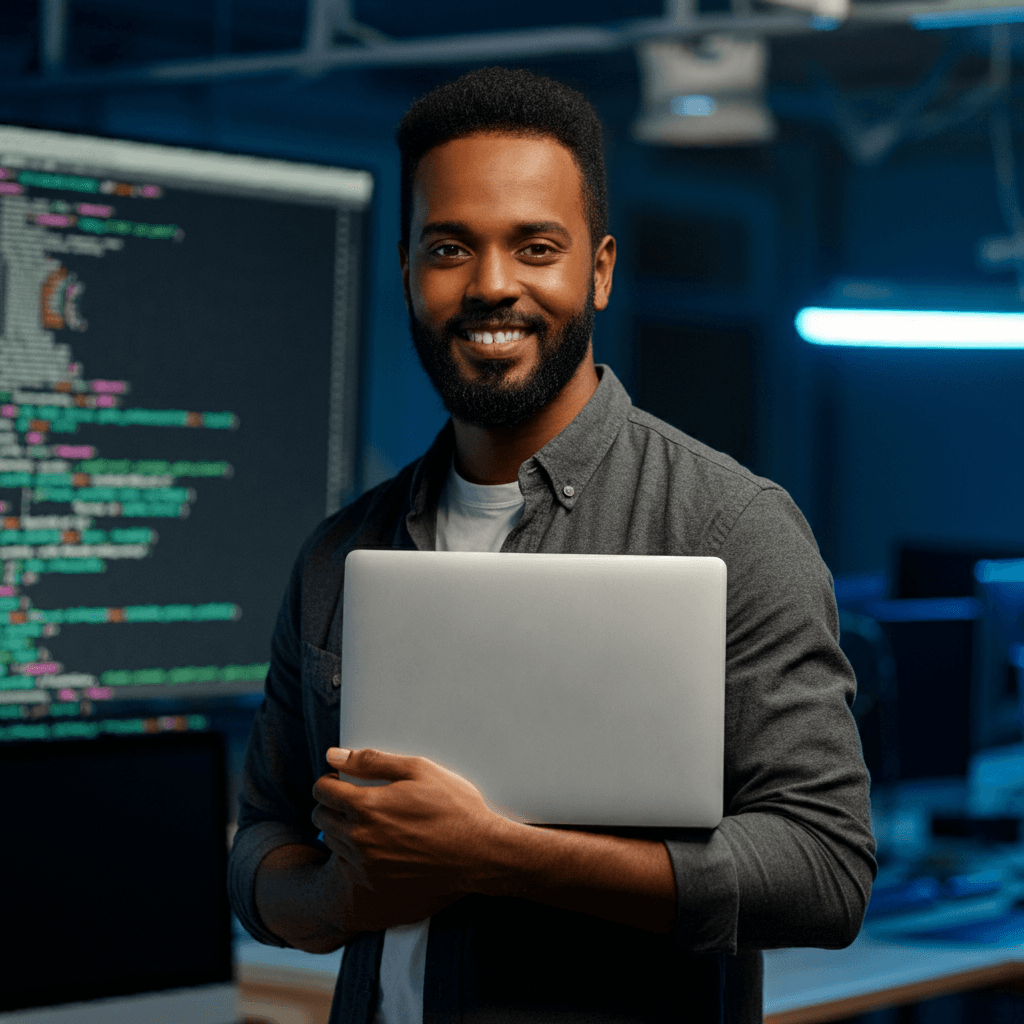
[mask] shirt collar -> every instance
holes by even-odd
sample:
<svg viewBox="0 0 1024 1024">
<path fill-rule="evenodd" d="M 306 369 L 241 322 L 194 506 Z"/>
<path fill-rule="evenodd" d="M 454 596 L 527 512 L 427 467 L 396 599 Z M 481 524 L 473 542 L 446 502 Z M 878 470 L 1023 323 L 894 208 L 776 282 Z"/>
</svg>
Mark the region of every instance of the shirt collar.
<svg viewBox="0 0 1024 1024">
<path fill-rule="evenodd" d="M 521 490 L 527 491 L 538 467 L 542 469 L 554 496 L 567 509 L 571 509 L 579 499 L 592 476 L 623 426 L 632 403 L 620 381 L 607 365 L 597 363 L 598 387 L 583 408 L 564 429 L 521 466 L 519 476 Z M 409 510 L 406 521 L 410 534 L 419 547 L 432 550 L 434 545 L 435 512 L 453 455 L 455 439 L 453 423 L 449 419 L 417 466 L 410 483 Z"/>
<path fill-rule="evenodd" d="M 556 499 L 567 509 L 571 509 L 578 500 L 624 424 L 632 402 L 622 385 L 608 365 L 598 364 L 599 383 L 596 390 L 587 403 L 567 426 L 524 464 L 520 471 L 520 481 L 533 462 L 543 469 Z"/>
</svg>

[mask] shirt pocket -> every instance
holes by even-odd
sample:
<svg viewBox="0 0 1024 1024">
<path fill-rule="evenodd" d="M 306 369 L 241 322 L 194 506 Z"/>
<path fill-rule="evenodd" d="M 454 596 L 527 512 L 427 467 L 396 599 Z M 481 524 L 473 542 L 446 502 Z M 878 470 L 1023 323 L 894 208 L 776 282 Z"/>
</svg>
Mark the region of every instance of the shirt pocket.
<svg viewBox="0 0 1024 1024">
<path fill-rule="evenodd" d="M 341 660 L 339 656 L 302 641 L 301 669 L 304 692 L 313 695 L 321 705 L 337 708 L 339 704 L 341 680 Z"/>
<path fill-rule="evenodd" d="M 339 656 L 311 645 L 303 640 L 301 661 L 304 724 L 313 764 L 317 767 L 317 775 L 329 768 L 324 758 L 328 747 L 338 746 L 340 731 L 340 704 L 341 660 Z"/>
</svg>

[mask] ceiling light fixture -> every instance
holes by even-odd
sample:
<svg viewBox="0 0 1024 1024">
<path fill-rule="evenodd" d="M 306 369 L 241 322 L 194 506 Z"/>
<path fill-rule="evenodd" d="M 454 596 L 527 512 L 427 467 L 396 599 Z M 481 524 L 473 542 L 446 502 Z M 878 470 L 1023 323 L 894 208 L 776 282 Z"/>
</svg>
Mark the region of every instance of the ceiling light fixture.
<svg viewBox="0 0 1024 1024">
<path fill-rule="evenodd" d="M 642 43 L 636 48 L 642 74 L 642 108 L 633 126 L 634 138 L 643 143 L 668 146 L 706 146 L 751 144 L 769 141 L 775 135 L 775 122 L 764 101 L 767 55 L 765 43 L 757 39 L 741 39 L 725 34 L 712 34 L 693 44 L 661 40 Z"/>
<path fill-rule="evenodd" d="M 879 347 L 891 348 L 1024 349 L 1024 313 L 929 311 L 870 309 L 841 309 L 809 307 L 801 310 L 795 318 L 796 329 L 803 339 L 813 344 L 828 346 Z"/>
</svg>

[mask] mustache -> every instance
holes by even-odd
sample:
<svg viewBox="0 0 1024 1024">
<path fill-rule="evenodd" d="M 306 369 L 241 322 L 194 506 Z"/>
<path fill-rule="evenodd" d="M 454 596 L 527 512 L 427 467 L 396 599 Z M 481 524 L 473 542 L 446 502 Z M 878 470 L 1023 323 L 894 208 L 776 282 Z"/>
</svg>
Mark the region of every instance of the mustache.
<svg viewBox="0 0 1024 1024">
<path fill-rule="evenodd" d="M 546 330 L 547 324 L 541 316 L 528 316 L 510 311 L 500 311 L 496 310 L 490 313 L 474 315 L 457 314 L 446 321 L 444 330 L 449 334 L 490 329 L 503 330 L 514 330 L 519 329 L 540 335 Z"/>
</svg>

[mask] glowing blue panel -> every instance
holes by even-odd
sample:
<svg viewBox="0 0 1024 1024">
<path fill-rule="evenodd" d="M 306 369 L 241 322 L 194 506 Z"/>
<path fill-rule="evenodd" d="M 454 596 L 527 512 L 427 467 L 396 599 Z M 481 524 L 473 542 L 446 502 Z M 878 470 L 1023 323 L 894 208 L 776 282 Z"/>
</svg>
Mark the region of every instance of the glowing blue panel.
<svg viewBox="0 0 1024 1024">
<path fill-rule="evenodd" d="M 974 573 L 976 579 L 983 583 L 1019 583 L 1024 582 L 1024 559 L 1016 559 L 1014 560 L 983 560 L 976 563 Z"/>
<path fill-rule="evenodd" d="M 892 599 L 869 602 L 865 607 L 868 614 L 880 622 L 905 622 L 966 621 L 978 618 L 980 607 L 978 600 L 971 597 Z"/>
<path fill-rule="evenodd" d="M 920 29 L 941 29 L 1012 23 L 1024 21 L 1024 7 L 1004 7 L 1000 8 L 987 8 L 963 9 L 956 11 L 941 11 L 922 13 L 911 16 L 910 20 L 914 27 Z"/>
<path fill-rule="evenodd" d="M 840 309 L 809 307 L 800 311 L 795 318 L 796 329 L 803 339 L 813 344 L 833 346 L 913 348 L 1024 349 L 1024 313 L 996 313 L 859 309 Z"/>
<path fill-rule="evenodd" d="M 684 116 L 711 116 L 717 108 L 716 102 L 712 96 L 706 95 L 681 95 L 675 97 L 671 102 L 671 109 L 674 114 Z"/>
</svg>

